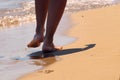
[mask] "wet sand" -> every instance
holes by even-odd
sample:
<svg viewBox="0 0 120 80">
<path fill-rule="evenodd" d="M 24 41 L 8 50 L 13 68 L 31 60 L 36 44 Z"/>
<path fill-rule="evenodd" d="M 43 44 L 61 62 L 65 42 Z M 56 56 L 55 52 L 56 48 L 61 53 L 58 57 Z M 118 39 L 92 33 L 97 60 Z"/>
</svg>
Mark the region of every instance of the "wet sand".
<svg viewBox="0 0 120 80">
<path fill-rule="evenodd" d="M 58 57 L 59 61 L 56 61 L 56 58 L 54 57 L 42 59 L 49 65 L 45 65 L 46 67 L 42 70 L 38 70 L 32 73 L 27 74 L 19 78 L 18 80 L 119 80 L 120 78 L 120 36 L 119 38 L 120 32 L 120 10 L 120 5 L 114 5 L 114 6 L 103 8 L 93 10 L 83 11 L 77 13 L 73 13 L 71 16 L 71 19 L 73 23 L 72 28 L 67 32 L 69 36 L 73 36 L 77 38 L 77 41 L 74 42 L 68 45 L 64 46 L 64 49 L 55 53 Z"/>
<path fill-rule="evenodd" d="M 48 65 L 46 64 L 46 60 L 36 59 L 38 60 L 30 59 L 32 55 L 32 59 L 34 55 L 33 55 L 31 54 L 39 51 L 41 51 L 41 46 L 37 48 L 33 49 L 28 49 L 27 47 L 28 41 L 29 43 L 32 39 L 34 35 L 35 31 L 35 23 L 29 23 L 27 24 L 23 24 L 19 26 L 8 28 L 7 28 L 0 30 L 0 62 L 0 76 L 1 74 L 0 80 L 17 80 L 15 79 L 23 75 L 34 71 L 40 69 L 44 68 L 44 65 Z M 71 43 L 75 40 L 77 39 L 64 35 L 64 33 L 67 29 L 71 27 L 69 23 L 68 25 L 67 23 L 71 22 L 69 20 L 69 15 L 65 14 L 63 17 L 63 18 L 60 25 L 59 26 L 59 31 L 57 31 L 55 37 L 57 38 L 54 41 L 57 46 L 61 46 L 66 45 Z M 60 60 L 58 59 L 60 58 L 56 57 L 57 60 Z M 65 26 L 67 27 L 65 29 L 64 26 Z M 64 42 L 61 43 L 61 41 L 64 41 Z M 64 25 L 62 24 L 66 24 L 66 25 L 62 26 Z M 54 58 L 52 61 L 54 62 Z M 60 41 L 60 39 L 61 39 L 63 40 Z M 40 54 L 39 54 L 40 56 L 42 55 Z M 38 58 L 38 55 L 37 56 Z"/>
</svg>

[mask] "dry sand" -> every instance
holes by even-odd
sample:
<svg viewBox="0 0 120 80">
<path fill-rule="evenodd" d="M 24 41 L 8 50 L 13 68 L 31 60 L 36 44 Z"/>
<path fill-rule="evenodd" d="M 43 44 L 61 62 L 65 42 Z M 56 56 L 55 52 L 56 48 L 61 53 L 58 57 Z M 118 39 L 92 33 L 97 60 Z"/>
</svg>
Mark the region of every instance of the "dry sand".
<svg viewBox="0 0 120 80">
<path fill-rule="evenodd" d="M 72 29 L 69 30 L 68 35 L 72 36 L 77 37 L 77 41 L 64 47 L 65 50 L 61 52 L 61 56 L 57 57 L 61 60 L 57 61 L 56 61 L 55 57 L 43 59 L 48 63 L 46 66 L 43 70 L 39 70 L 32 73 L 26 75 L 18 79 L 21 80 L 120 80 L 120 36 L 120 5 L 114 5 L 114 6 L 103 8 L 75 13 L 71 15 L 73 25 Z"/>
</svg>

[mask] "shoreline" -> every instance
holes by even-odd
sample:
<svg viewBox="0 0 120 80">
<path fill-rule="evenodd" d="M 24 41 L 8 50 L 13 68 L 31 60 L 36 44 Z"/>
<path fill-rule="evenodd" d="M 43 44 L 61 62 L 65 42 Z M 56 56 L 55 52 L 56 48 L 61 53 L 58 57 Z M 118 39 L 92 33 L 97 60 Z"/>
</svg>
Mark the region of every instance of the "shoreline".
<svg viewBox="0 0 120 80">
<path fill-rule="evenodd" d="M 35 20 L 35 12 L 34 1 L 32 0 L 28 0 L 20 1 L 18 0 L 14 1 L 4 0 L 6 1 L 1 1 L 0 6 L 1 6 L 0 9 L 0 29 L 7 28 L 8 26 L 10 27 L 11 25 L 11 27 L 15 25 L 18 25 L 26 23 L 34 22 Z M 119 3 L 120 3 L 119 0 L 95 0 L 97 1 L 93 0 L 84 0 L 86 1 L 82 0 L 68 0 L 66 7 L 65 12 L 69 13 L 76 12 L 84 10 L 93 9 L 97 8 L 104 7 L 112 5 Z"/>
<path fill-rule="evenodd" d="M 35 71 L 39 69 L 42 69 L 44 66 L 44 60 L 37 60 L 27 58 L 30 57 L 29 55 L 39 51 L 41 51 L 41 46 L 37 48 L 33 49 L 30 49 L 26 48 L 27 43 L 32 39 L 34 35 L 35 27 L 36 24 L 34 23 L 29 23 L 31 24 L 27 23 L 29 24 L 24 24 L 16 27 L 8 28 L 1 30 L 0 31 L 1 38 L 0 39 L 2 41 L 0 47 L 1 47 L 0 50 L 1 54 L 0 55 L 0 66 L 1 64 L 0 68 L 1 72 L 0 73 L 2 77 L 0 77 L 1 80 L 16 80 L 17 77 L 18 79 L 18 77 L 23 75 L 24 74 Z M 69 28 L 71 27 L 66 23 L 69 23 L 69 18 L 68 20 L 69 16 L 68 18 L 69 14 L 68 16 L 67 14 L 63 16 L 63 19 L 60 25 L 59 26 L 59 31 L 56 32 L 55 37 L 56 37 L 54 43 L 58 46 L 66 45 L 71 43 L 75 40 L 77 39 L 67 36 L 66 35 L 64 32 Z M 66 24 L 66 28 L 64 28 L 63 24 Z M 61 43 L 60 39 L 62 39 L 64 42 Z M 7 75 L 5 75 L 3 74 L 7 73 Z M 51 60 L 54 62 L 54 59 Z M 58 60 L 60 59 L 58 58 L 57 58 Z M 19 68 L 21 69 L 18 69 Z"/>
<path fill-rule="evenodd" d="M 119 39 L 120 31 L 119 32 L 120 28 L 119 29 L 120 23 L 119 24 L 120 18 L 120 14 L 119 16 L 120 10 L 119 12 L 120 5 L 114 5 L 108 7 L 92 10 L 77 12 L 79 13 L 73 13 L 71 16 L 71 17 L 73 24 L 74 27 L 71 28 L 67 34 L 68 36 L 77 37 L 77 41 L 74 42 L 70 44 L 64 46 L 64 50 L 62 51 L 61 51 L 63 55 L 57 56 L 62 60 L 58 61 L 54 61 L 50 63 L 50 66 L 45 68 L 46 69 L 36 71 L 32 73 L 27 74 L 17 79 L 18 80 L 40 80 L 38 79 L 45 80 L 90 80 L 118 80 L 120 77 L 120 67 L 120 49 L 118 44 L 120 44 L 120 37 Z M 49 61 L 53 59 L 52 57 L 45 61 Z M 46 73 L 46 71 L 51 71 L 48 73 Z M 51 64 L 55 62 L 57 63 L 53 64 Z M 65 52 L 66 50 L 66 54 Z"/>
</svg>

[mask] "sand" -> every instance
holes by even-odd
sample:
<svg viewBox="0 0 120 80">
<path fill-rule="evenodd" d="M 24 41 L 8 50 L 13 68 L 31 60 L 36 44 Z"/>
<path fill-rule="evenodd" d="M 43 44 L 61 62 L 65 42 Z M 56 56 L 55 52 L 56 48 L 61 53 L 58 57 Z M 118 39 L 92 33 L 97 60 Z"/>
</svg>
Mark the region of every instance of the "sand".
<svg viewBox="0 0 120 80">
<path fill-rule="evenodd" d="M 72 28 L 66 33 L 70 36 L 76 37 L 77 39 L 76 41 L 68 45 L 64 46 L 64 49 L 58 57 L 59 60 L 55 60 L 57 59 L 54 57 L 43 59 L 47 64 L 45 65 L 46 67 L 42 70 L 38 70 L 34 72 L 23 76 L 18 79 L 19 80 L 120 80 L 120 36 L 119 38 L 120 32 L 120 5 L 115 5 L 109 7 L 92 10 L 77 12 L 79 13 L 74 13 L 71 15 L 71 19 L 73 23 Z"/>
<path fill-rule="evenodd" d="M 23 75 L 34 71 L 38 69 L 42 69 L 42 65 L 37 66 L 38 64 L 42 64 L 42 62 L 38 59 L 39 60 L 29 59 L 29 55 L 35 52 L 40 51 L 41 51 L 43 43 L 42 44 L 40 47 L 36 48 L 27 48 L 28 41 L 29 42 L 30 42 L 34 35 L 35 31 L 35 22 L 30 22 L 32 23 L 27 23 L 19 25 L 13 26 L 12 26 L 9 28 L 5 28 L 1 30 L 0 31 L 0 62 L 0 76 L 1 74 L 0 80 L 15 80 L 19 77 Z M 60 25 L 59 24 L 59 28 L 58 26 L 59 31 L 57 31 L 55 35 L 56 39 L 54 41 L 57 46 L 66 45 L 71 43 L 75 40 L 76 40 L 75 38 L 67 36 L 63 34 L 65 30 L 66 31 L 69 28 L 71 24 L 65 24 L 69 22 L 69 15 L 67 14 L 65 15 L 64 15 Z M 66 27 L 64 29 L 64 26 L 68 26 Z M 62 39 L 61 41 L 59 40 Z M 61 42 L 62 40 L 62 44 Z"/>
</svg>

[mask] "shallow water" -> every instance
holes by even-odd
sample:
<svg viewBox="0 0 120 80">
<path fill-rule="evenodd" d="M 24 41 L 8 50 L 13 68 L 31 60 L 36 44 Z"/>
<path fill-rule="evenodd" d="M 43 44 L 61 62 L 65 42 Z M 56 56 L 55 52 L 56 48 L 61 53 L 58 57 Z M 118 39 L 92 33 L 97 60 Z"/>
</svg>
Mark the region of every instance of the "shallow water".
<svg viewBox="0 0 120 80">
<path fill-rule="evenodd" d="M 58 61 L 59 57 L 56 58 L 56 57 L 44 60 L 42 59 L 30 59 L 30 56 L 27 56 L 30 54 L 39 51 L 41 51 L 41 47 L 36 48 L 34 49 L 30 49 L 26 48 L 27 43 L 31 41 L 34 35 L 35 25 L 35 23 L 28 23 L 30 24 L 19 25 L 21 26 L 5 29 L 0 31 L 0 76 L 0 80 L 15 80 L 22 75 L 35 70 L 44 68 L 44 62 L 47 66 L 50 65 L 49 63 L 53 64 L 50 60 L 54 61 L 54 62 Z M 70 22 L 68 18 L 67 19 L 68 15 L 64 15 L 60 25 L 59 26 L 59 31 L 56 32 L 55 39 L 54 41 L 57 46 L 62 46 L 70 43 L 74 41 L 76 39 L 74 38 L 68 37 L 62 34 L 70 27 L 71 24 L 67 24 Z M 67 27 L 64 28 L 64 27 L 65 26 Z M 48 62 L 48 65 L 47 63 Z"/>
<path fill-rule="evenodd" d="M 34 34 L 35 26 L 35 21 L 34 2 L 33 0 L 0 0 L 0 28 L 3 30 L 0 30 L 0 70 L 0 80 L 15 80 L 22 75 L 35 70 L 44 68 L 44 62 L 45 64 L 47 60 L 48 61 L 52 60 L 52 62 L 51 64 L 59 60 L 59 57 L 46 60 L 36 60 L 30 59 L 27 55 L 34 52 L 42 50 L 41 49 L 41 47 L 34 49 L 27 49 L 26 47 L 27 43 L 31 40 Z M 90 9 L 107 6 L 110 5 L 115 4 L 120 2 L 120 0 L 68 0 L 67 6 L 66 9 L 66 13 L 69 12 L 73 12 Z M 76 39 L 74 38 L 68 37 L 61 34 L 67 30 L 71 24 L 67 24 L 70 23 L 67 15 L 65 15 L 62 20 L 60 25 L 59 26 L 59 30 L 55 36 L 56 37 L 55 44 L 60 46 L 68 44 L 74 41 Z M 12 28 L 7 28 L 7 27 L 11 27 Z M 63 25 L 65 26 L 67 27 L 63 27 Z M 18 27 L 15 27 L 16 25 Z M 14 27 L 12 27 L 13 25 Z M 30 23 L 31 22 L 33 23 Z M 26 23 L 28 24 L 25 24 Z M 6 29 L 3 29 L 4 28 Z"/>
<path fill-rule="evenodd" d="M 35 20 L 35 14 L 34 7 L 35 9 L 34 4 L 34 0 L 0 0 L 0 29 L 16 25 L 20 25 L 22 23 L 30 22 L 34 22 Z M 118 3 L 120 2 L 120 0 L 68 0 L 66 8 L 66 12 L 65 10 L 66 14 L 68 12 L 72 13 L 70 12 L 74 12 L 78 11 L 91 9 L 98 8 L 102 7 L 107 6 Z"/>
</svg>

